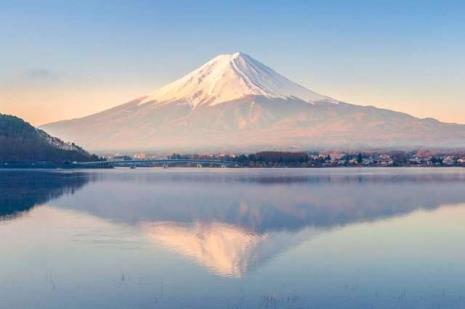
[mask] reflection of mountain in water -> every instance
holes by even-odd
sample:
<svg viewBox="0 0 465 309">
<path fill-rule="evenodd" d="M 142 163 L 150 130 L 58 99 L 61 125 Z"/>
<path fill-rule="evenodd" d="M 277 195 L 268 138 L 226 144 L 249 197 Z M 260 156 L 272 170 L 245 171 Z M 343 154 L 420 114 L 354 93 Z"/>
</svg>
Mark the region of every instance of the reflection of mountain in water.
<svg viewBox="0 0 465 309">
<path fill-rule="evenodd" d="M 72 193 L 88 182 L 89 175 L 74 173 L 67 173 L 51 171 L 35 171 L 31 170 L 15 171 L 5 170 L 0 172 L 0 219 L 7 217 L 8 218 L 14 217 L 21 213 L 29 210 L 36 205 L 43 204 L 64 194 Z"/>
<path fill-rule="evenodd" d="M 253 233 L 237 226 L 220 223 L 207 223 L 179 224 L 172 222 L 158 222 L 154 223 L 144 223 L 142 227 L 144 231 L 152 240 L 196 261 L 218 275 L 232 277 L 240 277 L 254 268 L 262 264 L 267 260 L 292 246 L 312 237 L 315 232 L 310 228 L 290 234 L 285 232 L 274 232 L 262 234 Z"/>
<path fill-rule="evenodd" d="M 59 199 L 57 206 L 76 209 L 117 222 L 139 226 L 153 240 L 195 260 L 219 275 L 239 276 L 304 240 L 331 229 L 351 224 L 399 216 L 421 209 L 430 210 L 445 204 L 456 204 L 465 202 L 465 170 L 384 170 L 313 170 L 261 171 L 215 172 L 140 171 L 128 174 L 116 171 L 97 175 L 98 181 L 78 192 L 79 204 L 70 199 Z"/>
<path fill-rule="evenodd" d="M 248 266 L 251 257 L 256 247 L 266 237 L 251 233 L 237 227 L 220 223 L 204 224 L 198 223 L 191 225 L 176 224 L 168 222 L 162 223 L 145 224 L 144 229 L 154 240 L 163 244 L 173 249 L 182 254 L 192 257 L 217 273 L 226 276 L 240 276 Z"/>
</svg>

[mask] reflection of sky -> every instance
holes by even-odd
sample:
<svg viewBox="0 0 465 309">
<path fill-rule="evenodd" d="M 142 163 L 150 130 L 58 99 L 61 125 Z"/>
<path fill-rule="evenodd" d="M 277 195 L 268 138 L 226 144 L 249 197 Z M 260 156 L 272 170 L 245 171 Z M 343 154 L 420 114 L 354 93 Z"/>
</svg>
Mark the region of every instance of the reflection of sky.
<svg viewBox="0 0 465 309">
<path fill-rule="evenodd" d="M 365 308 L 374 304 L 381 308 L 424 308 L 436 303 L 448 308 L 460 308 L 463 304 L 465 280 L 464 261 L 465 207 L 443 207 L 431 212 L 420 211 L 403 217 L 368 223 L 361 223 L 330 231 L 300 241 L 298 245 L 287 249 L 241 278 L 233 280 L 210 274 L 172 251 L 164 249 L 164 245 L 144 236 L 138 228 L 106 221 L 84 213 L 47 206 L 33 208 L 27 215 L 0 224 L 0 235 L 2 239 L 2 262 L 0 266 L 0 307 L 34 307 L 63 308 L 102 307 L 118 308 L 159 306 L 164 307 L 191 307 L 218 308 L 232 303 L 250 307 L 259 307 L 266 303 L 274 303 L 278 307 Z"/>
</svg>

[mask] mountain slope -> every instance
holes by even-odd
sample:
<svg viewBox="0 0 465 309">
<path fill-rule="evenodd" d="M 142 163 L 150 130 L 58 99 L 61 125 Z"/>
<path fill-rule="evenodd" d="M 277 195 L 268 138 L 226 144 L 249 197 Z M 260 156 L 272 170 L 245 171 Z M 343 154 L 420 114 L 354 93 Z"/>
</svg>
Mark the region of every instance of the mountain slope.
<svg viewBox="0 0 465 309">
<path fill-rule="evenodd" d="M 401 113 L 375 108 L 344 103 L 316 93 L 293 82 L 247 55 L 240 53 L 221 55 L 178 80 L 161 88 L 150 95 L 87 117 L 44 125 L 45 130 L 66 140 L 74 140 L 94 150 L 249 150 L 267 148 L 354 147 L 368 146 L 385 147 L 437 146 L 444 147 L 460 147 L 465 145 L 465 126 L 441 123 L 432 119 L 420 119 Z"/>
<path fill-rule="evenodd" d="M 91 155 L 81 148 L 73 144 L 65 143 L 59 139 L 49 135 L 42 130 L 34 128 L 33 126 L 19 118 L 14 116 L 0 114 L 0 162 L 25 162 L 46 161 L 50 162 L 83 161 L 95 160 L 97 158 Z"/>
</svg>

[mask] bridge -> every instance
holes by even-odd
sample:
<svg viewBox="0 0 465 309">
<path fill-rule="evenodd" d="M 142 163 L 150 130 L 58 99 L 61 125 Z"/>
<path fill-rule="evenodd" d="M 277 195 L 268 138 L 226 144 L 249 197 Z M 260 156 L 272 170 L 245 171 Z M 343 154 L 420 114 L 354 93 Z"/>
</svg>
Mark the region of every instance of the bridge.
<svg viewBox="0 0 465 309">
<path fill-rule="evenodd" d="M 226 167 L 233 167 L 237 165 L 237 162 L 224 160 L 194 159 L 148 159 L 144 160 L 115 160 L 99 161 L 77 162 L 73 162 L 70 167 L 77 168 L 102 168 L 125 167 L 143 167 L 162 166 L 164 167 L 180 165 L 187 165 L 201 167 L 205 166 Z"/>
</svg>

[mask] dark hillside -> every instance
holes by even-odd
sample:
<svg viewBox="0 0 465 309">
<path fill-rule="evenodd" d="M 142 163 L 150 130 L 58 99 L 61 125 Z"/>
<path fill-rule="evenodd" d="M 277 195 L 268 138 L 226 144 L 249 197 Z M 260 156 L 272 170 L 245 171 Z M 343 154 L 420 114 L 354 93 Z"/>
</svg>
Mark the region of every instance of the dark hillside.
<svg viewBox="0 0 465 309">
<path fill-rule="evenodd" d="M 98 159 L 98 157 L 90 154 L 80 147 L 71 143 L 66 143 L 57 138 L 51 136 L 41 130 L 34 127 L 18 117 L 8 115 L 0 114 L 0 162 L 48 162 L 61 163 L 75 161 L 90 161 Z"/>
</svg>

